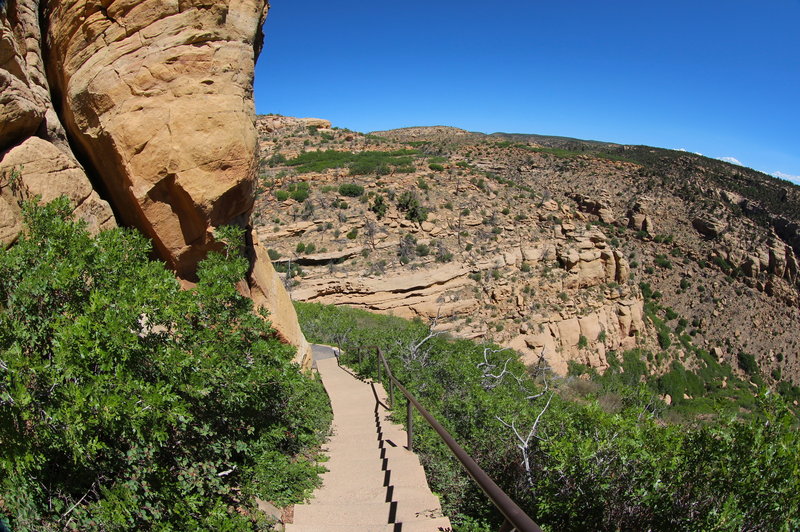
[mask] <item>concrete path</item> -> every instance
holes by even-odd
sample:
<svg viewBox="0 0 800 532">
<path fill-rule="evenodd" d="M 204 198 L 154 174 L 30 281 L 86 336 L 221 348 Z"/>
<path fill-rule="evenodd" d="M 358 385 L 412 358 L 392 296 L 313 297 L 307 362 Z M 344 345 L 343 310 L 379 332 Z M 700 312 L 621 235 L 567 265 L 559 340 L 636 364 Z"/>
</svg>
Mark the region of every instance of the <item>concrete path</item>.
<svg viewBox="0 0 800 532">
<path fill-rule="evenodd" d="M 429 532 L 450 530 L 450 520 L 443 516 L 438 498 L 431 493 L 417 456 L 406 449 L 407 436 L 403 428 L 389 421 L 385 408 L 379 403 L 387 401 L 382 385 L 358 380 L 344 368 L 340 368 L 330 351 L 314 346 L 316 365 L 331 401 L 334 415 L 332 436 L 323 449 L 330 459 L 324 464 L 329 471 L 322 476 L 323 486 L 316 490 L 310 502 L 294 506 L 294 523 L 285 525 L 288 532 L 360 531 Z"/>
</svg>

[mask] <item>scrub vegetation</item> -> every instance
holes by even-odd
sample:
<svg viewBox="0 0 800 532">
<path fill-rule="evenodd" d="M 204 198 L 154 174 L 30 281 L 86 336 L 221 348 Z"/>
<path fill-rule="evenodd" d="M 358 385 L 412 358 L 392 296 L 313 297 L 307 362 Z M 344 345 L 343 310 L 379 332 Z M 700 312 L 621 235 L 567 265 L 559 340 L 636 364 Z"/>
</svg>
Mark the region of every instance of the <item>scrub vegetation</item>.
<svg viewBox="0 0 800 532">
<path fill-rule="evenodd" d="M 432 334 L 427 324 L 340 307 L 297 303 L 298 315 L 309 339 L 341 345 L 344 362 L 365 376 L 376 377 L 376 359 L 367 346 L 380 345 L 394 372 L 508 494 L 546 530 L 793 530 L 800 526 L 800 439 L 797 418 L 781 397 L 768 393 L 750 394 L 747 417 L 724 413 L 708 418 L 686 415 L 658 399 L 658 385 L 675 393 L 686 388 L 701 393 L 678 368 L 653 383 L 639 382 L 646 369 L 643 352 L 629 351 L 602 376 L 589 381 L 575 377 L 554 379 L 542 364 L 525 368 L 510 349 Z M 444 509 L 459 530 L 496 530 L 501 520 L 430 428 L 418 417 L 414 426 L 415 450 L 420 453 L 433 490 L 442 495 Z M 397 403 L 398 422 L 405 418 L 403 400 Z"/>
<path fill-rule="evenodd" d="M 32 202 L 23 205 L 27 228 L 17 244 L 0 254 L 0 517 L 14 530 L 257 530 L 271 527 L 265 515 L 255 510 L 255 496 L 283 506 L 306 497 L 319 481 L 314 450 L 326 433 L 332 415 L 320 383 L 302 374 L 292 361 L 294 349 L 278 342 L 270 325 L 234 287 L 249 267 L 241 252 L 242 230 L 222 227 L 217 236 L 226 246 L 200 263 L 198 285 L 182 291 L 173 273 L 149 257 L 150 243 L 135 230 L 115 229 L 90 237 L 82 223 L 69 220 L 69 202 L 63 197 L 44 207 Z"/>
</svg>

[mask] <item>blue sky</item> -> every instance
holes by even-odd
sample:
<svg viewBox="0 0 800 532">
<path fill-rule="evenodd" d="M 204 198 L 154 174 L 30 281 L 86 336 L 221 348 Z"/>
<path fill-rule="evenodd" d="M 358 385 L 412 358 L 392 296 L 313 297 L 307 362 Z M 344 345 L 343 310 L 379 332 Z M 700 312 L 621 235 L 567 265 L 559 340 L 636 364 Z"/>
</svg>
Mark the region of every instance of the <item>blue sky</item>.
<svg viewBox="0 0 800 532">
<path fill-rule="evenodd" d="M 508 0 L 496 3 L 470 0 L 389 1 L 274 0 L 265 28 L 266 43 L 256 69 L 256 112 L 327 118 L 337 126 L 364 132 L 420 125 L 450 125 L 473 131 L 532 133 L 683 149 L 716 158 L 732 157 L 746 166 L 800 180 L 800 27 L 800 0 L 663 2 L 575 0 L 567 3 Z"/>
</svg>

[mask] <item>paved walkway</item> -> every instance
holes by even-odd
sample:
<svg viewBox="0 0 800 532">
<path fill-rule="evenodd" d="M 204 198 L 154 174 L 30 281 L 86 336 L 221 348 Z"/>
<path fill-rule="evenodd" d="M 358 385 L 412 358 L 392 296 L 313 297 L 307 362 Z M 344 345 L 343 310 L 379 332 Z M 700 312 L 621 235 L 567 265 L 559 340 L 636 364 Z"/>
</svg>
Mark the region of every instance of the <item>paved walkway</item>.
<svg viewBox="0 0 800 532">
<path fill-rule="evenodd" d="M 333 435 L 323 449 L 330 458 L 325 464 L 329 471 L 322 476 L 323 484 L 308 503 L 294 506 L 294 524 L 286 524 L 286 531 L 293 532 L 356 531 L 430 532 L 450 530 L 450 520 L 443 516 L 438 498 L 431 493 L 422 467 L 416 455 L 405 448 L 407 436 L 403 428 L 389 421 L 381 402 L 385 403 L 386 395 L 381 384 L 360 381 L 344 368 L 339 367 L 329 347 L 314 346 L 316 365 L 332 403 L 333 413 Z"/>
</svg>

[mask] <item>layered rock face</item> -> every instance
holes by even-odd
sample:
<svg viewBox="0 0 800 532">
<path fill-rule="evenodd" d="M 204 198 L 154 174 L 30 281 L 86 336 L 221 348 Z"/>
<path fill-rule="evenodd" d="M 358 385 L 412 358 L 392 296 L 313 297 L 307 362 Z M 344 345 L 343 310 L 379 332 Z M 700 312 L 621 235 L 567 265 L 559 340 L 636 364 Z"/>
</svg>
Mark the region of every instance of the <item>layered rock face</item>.
<svg viewBox="0 0 800 532">
<path fill-rule="evenodd" d="M 14 242 L 21 229 L 20 203 L 25 199 L 39 194 L 46 202 L 60 195 L 67 195 L 76 206 L 76 214 L 88 222 L 90 230 L 95 231 L 116 225 L 110 206 L 97 195 L 84 170 L 73 155 L 64 130 L 50 98 L 50 87 L 45 74 L 39 18 L 39 0 L 21 0 L 0 6 L 0 244 L 7 246 Z"/>
<path fill-rule="evenodd" d="M 159 256 L 185 281 L 195 280 L 197 263 L 218 246 L 212 232 L 223 223 L 248 227 L 256 172 L 256 135 L 252 87 L 255 61 L 261 45 L 261 28 L 269 8 L 264 0 L 195 1 L 69 0 L 20 0 L 0 3 L 0 242 L 11 245 L 20 231 L 19 204 L 26 197 L 38 194 L 46 201 L 65 193 L 76 204 L 76 212 L 96 231 L 116 224 L 111 208 L 99 195 L 109 199 L 121 224 L 136 227 L 152 239 Z M 299 346 L 298 361 L 307 365 L 309 350 L 285 291 L 253 241 L 253 268 L 249 284 L 241 289 L 271 311 L 271 320 L 282 338 Z"/>
<path fill-rule="evenodd" d="M 110 1 L 90 4 L 82 0 L 48 1 L 49 74 L 59 95 L 66 128 L 103 183 L 124 224 L 138 227 L 152 238 L 161 255 L 183 278 L 192 278 L 198 261 L 214 246 L 213 228 L 232 221 L 244 225 L 253 201 L 254 158 L 256 146 L 252 86 L 257 40 L 267 10 L 263 1 Z"/>
<path fill-rule="evenodd" d="M 436 327 L 459 337 L 490 340 L 518 351 L 526 363 L 535 364 L 542 353 L 553 370 L 566 375 L 570 361 L 602 369 L 608 366 L 606 352 L 645 346 L 650 335 L 643 316 L 644 304 L 639 290 L 630 280 L 631 265 L 619 246 L 596 225 L 588 224 L 585 214 L 553 199 L 521 197 L 515 189 L 478 178 L 484 174 L 461 175 L 462 168 L 451 163 L 451 171 L 432 171 L 428 156 L 417 156 L 413 170 L 373 176 L 354 176 L 347 167 L 290 177 L 291 168 L 265 162 L 264 173 L 274 172 L 273 188 L 288 187 L 296 178 L 309 184 L 310 196 L 301 203 L 291 198 L 277 202 L 277 191 L 259 196 L 254 224 L 263 243 L 270 248 L 280 271 L 295 271 L 286 281 L 295 300 L 348 306 L 407 318 L 436 319 Z M 301 149 L 391 152 L 408 146 L 381 143 L 376 145 L 359 133 L 330 129 L 320 120 L 267 116 L 257 121 L 263 153 L 278 149 L 285 158 L 299 154 Z M 391 198 L 406 191 L 415 194 L 433 208 L 424 221 L 412 222 Z M 583 198 L 581 205 L 613 220 L 609 199 Z M 366 193 L 358 199 L 337 194 L 339 185 L 355 182 L 364 187 Z M 374 207 L 380 196 L 386 207 L 379 216 Z"/>
</svg>

